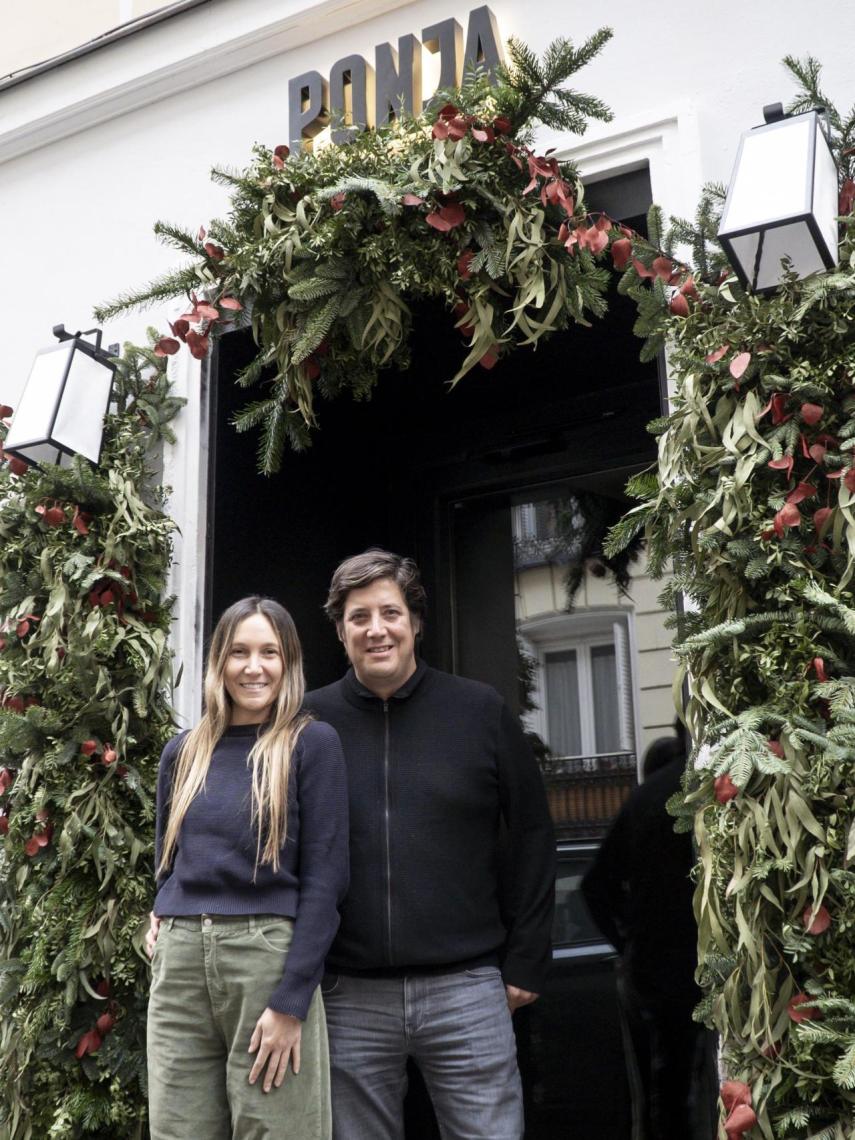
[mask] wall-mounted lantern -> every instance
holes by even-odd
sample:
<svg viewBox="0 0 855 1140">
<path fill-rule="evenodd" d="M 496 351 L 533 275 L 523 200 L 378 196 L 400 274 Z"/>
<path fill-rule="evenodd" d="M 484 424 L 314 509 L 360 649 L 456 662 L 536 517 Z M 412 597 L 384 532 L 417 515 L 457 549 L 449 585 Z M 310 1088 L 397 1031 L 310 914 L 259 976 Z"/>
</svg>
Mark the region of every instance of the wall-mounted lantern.
<svg viewBox="0 0 855 1140">
<path fill-rule="evenodd" d="M 80 454 L 94 464 L 98 463 L 101 450 L 104 419 L 109 406 L 115 370 L 109 356 L 118 354 L 118 345 L 111 345 L 106 351 L 101 348 L 101 329 L 71 334 L 61 324 L 52 329 L 59 342 L 38 352 L 3 444 L 4 451 L 36 466 L 48 464 L 68 465 L 75 454 Z M 94 335 L 94 343 L 82 339 Z"/>
<path fill-rule="evenodd" d="M 835 267 L 838 260 L 838 173 L 819 109 L 787 117 L 780 103 L 764 107 L 765 124 L 743 134 L 729 188 L 718 236 L 743 286 L 760 293 L 773 291 L 783 280 L 782 260 L 786 258 L 798 278 Z"/>
</svg>

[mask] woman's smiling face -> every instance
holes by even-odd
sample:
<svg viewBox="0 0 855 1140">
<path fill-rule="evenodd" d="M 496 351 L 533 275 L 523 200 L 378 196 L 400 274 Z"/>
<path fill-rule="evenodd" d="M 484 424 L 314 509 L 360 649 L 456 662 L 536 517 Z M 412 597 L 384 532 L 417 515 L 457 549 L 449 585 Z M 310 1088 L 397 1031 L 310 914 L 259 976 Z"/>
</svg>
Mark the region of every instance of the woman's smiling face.
<svg viewBox="0 0 855 1140">
<path fill-rule="evenodd" d="M 230 724 L 235 725 L 261 723 L 267 719 L 281 689 L 284 667 L 282 652 L 277 634 L 268 619 L 260 613 L 254 613 L 242 620 L 235 629 L 224 672 L 224 685 L 231 700 L 232 712 Z"/>
</svg>

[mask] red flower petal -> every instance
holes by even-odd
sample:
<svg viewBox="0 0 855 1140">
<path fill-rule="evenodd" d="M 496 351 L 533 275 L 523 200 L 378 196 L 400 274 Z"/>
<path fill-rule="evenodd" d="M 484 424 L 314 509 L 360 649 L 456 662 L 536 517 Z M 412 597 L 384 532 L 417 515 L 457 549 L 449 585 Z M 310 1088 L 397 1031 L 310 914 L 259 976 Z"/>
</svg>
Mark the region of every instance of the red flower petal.
<svg viewBox="0 0 855 1140">
<path fill-rule="evenodd" d="M 827 522 L 833 513 L 833 508 L 827 507 L 823 507 L 814 512 L 813 517 L 814 526 L 818 534 L 821 533 Z"/>
<path fill-rule="evenodd" d="M 820 935 L 826 931 L 831 924 L 831 917 L 829 912 L 822 904 L 817 910 L 815 917 L 812 917 L 813 912 L 813 908 L 809 906 L 805 908 L 802 918 L 803 924 L 808 934 L 816 936 Z"/>
<path fill-rule="evenodd" d="M 783 745 L 777 740 L 767 740 L 767 748 L 775 755 L 782 760 L 785 756 Z"/>
<path fill-rule="evenodd" d="M 489 127 L 481 128 L 473 127 L 471 132 L 474 139 L 480 142 L 493 142 L 495 138 L 495 133 L 493 128 Z"/>
<path fill-rule="evenodd" d="M 788 1015 L 792 1021 L 798 1023 L 808 1020 L 822 1020 L 822 1012 L 814 1006 L 809 1005 L 814 999 L 810 995 L 800 992 L 793 996 L 787 1006 Z"/>
<path fill-rule="evenodd" d="M 110 747 L 106 746 L 101 758 L 102 764 L 108 766 L 114 763 L 118 757 L 116 751 Z"/>
<path fill-rule="evenodd" d="M 705 360 L 708 363 L 713 364 L 718 362 L 730 349 L 730 344 L 725 344 L 716 350 L 706 355 Z"/>
<path fill-rule="evenodd" d="M 824 665 L 824 659 L 819 656 L 813 658 L 812 663 L 811 663 L 817 677 L 820 682 L 826 682 L 828 679 Z"/>
<path fill-rule="evenodd" d="M 672 298 L 669 307 L 671 312 L 676 315 L 682 317 L 687 317 L 689 314 L 689 306 L 686 297 L 681 293 L 676 293 Z"/>
<path fill-rule="evenodd" d="M 9 417 L 13 415 L 13 410 L 10 406 L 4 405 L 0 405 L 0 419 L 4 419 Z"/>
<path fill-rule="evenodd" d="M 752 357 L 750 352 L 741 352 L 730 362 L 729 369 L 731 376 L 735 379 L 740 379 L 746 370 L 750 362 Z"/>
<path fill-rule="evenodd" d="M 471 275 L 471 263 L 474 257 L 474 253 L 470 250 L 465 250 L 457 260 L 457 268 L 460 279 L 464 281 L 470 279 Z"/>
<path fill-rule="evenodd" d="M 492 369 L 498 361 L 499 357 L 495 346 L 486 351 L 482 356 L 478 362 L 480 366 L 488 370 Z"/>
<path fill-rule="evenodd" d="M 76 1058 L 81 1059 L 84 1055 L 94 1053 L 99 1049 L 102 1043 L 102 1039 L 96 1029 L 91 1029 L 81 1036 L 75 1051 Z"/>
<path fill-rule="evenodd" d="M 448 121 L 448 137 L 455 140 L 463 138 L 469 132 L 469 125 L 466 120 L 460 117 L 456 117 Z"/>
<path fill-rule="evenodd" d="M 330 208 L 335 212 L 341 210 L 346 200 L 346 192 L 338 192 L 329 199 Z"/>
<path fill-rule="evenodd" d="M 632 262 L 639 277 L 643 279 L 649 279 L 654 277 L 655 275 L 652 269 L 649 269 L 638 259 L 634 257 Z"/>
<path fill-rule="evenodd" d="M 448 120 L 456 118 L 460 113 L 460 109 L 453 104 L 449 103 L 444 105 L 439 112 L 439 118 L 443 120 Z"/>
<path fill-rule="evenodd" d="M 670 277 L 674 269 L 673 263 L 670 258 L 659 256 L 652 263 L 652 269 L 656 276 L 667 281 Z"/>
<path fill-rule="evenodd" d="M 98 746 L 96 740 L 88 739 L 81 744 L 80 750 L 83 755 L 90 756 L 97 750 Z"/>
<path fill-rule="evenodd" d="M 15 456 L 11 456 L 8 461 L 11 472 L 17 476 L 24 476 L 29 469 L 29 465 L 23 460 Z"/>
<path fill-rule="evenodd" d="M 794 460 L 792 456 L 783 456 L 783 457 L 769 461 L 768 466 L 773 469 L 778 470 L 785 470 L 787 473 L 787 477 L 789 478 L 794 464 Z"/>
<path fill-rule="evenodd" d="M 96 1022 L 96 1031 L 102 1037 L 107 1035 L 112 1029 L 115 1023 L 115 1018 L 111 1013 L 106 1012 L 99 1017 Z"/>
<path fill-rule="evenodd" d="M 405 193 L 402 199 L 403 206 L 421 206 L 425 200 L 413 193 Z"/>
<path fill-rule="evenodd" d="M 802 420 L 809 425 L 815 425 L 822 417 L 824 413 L 824 407 L 813 403 L 804 403 L 801 407 L 800 412 Z"/>
<path fill-rule="evenodd" d="M 160 357 L 172 355 L 178 352 L 180 348 L 180 344 L 178 340 L 168 337 L 162 337 L 156 344 L 154 348 L 154 354 Z"/>
<path fill-rule="evenodd" d="M 738 786 L 734 783 L 729 774 L 723 774 L 714 780 L 714 789 L 715 799 L 721 804 L 725 804 L 737 796 L 740 790 Z"/>
<path fill-rule="evenodd" d="M 619 271 L 624 270 L 630 259 L 632 250 L 632 243 L 630 239 L 622 237 L 614 241 L 611 246 L 611 252 L 614 268 Z"/>
<path fill-rule="evenodd" d="M 432 126 L 432 137 L 436 139 L 443 140 L 447 139 L 449 134 L 449 130 L 447 122 L 443 120 L 439 120 Z"/>
<path fill-rule="evenodd" d="M 219 307 L 231 311 L 241 311 L 243 307 L 242 303 L 232 296 L 224 296 L 219 299 L 218 303 Z"/>
<path fill-rule="evenodd" d="M 171 331 L 179 340 L 184 341 L 186 336 L 190 329 L 189 321 L 182 318 L 173 323 L 169 322 Z"/>
<path fill-rule="evenodd" d="M 212 242 L 206 242 L 203 248 L 211 260 L 218 261 L 222 260 L 225 256 L 225 252 L 222 247 Z"/>
<path fill-rule="evenodd" d="M 752 1096 L 750 1088 L 744 1081 L 729 1080 L 722 1083 L 720 1091 L 720 1096 L 725 1109 L 729 1113 L 736 1107 L 740 1105 L 752 1105 Z"/>
<path fill-rule="evenodd" d="M 493 119 L 492 125 L 497 134 L 510 134 L 512 123 L 506 116 L 499 116 Z"/>
<path fill-rule="evenodd" d="M 279 158 L 283 161 L 289 157 L 290 153 L 289 145 L 281 144 L 275 147 L 273 152 L 275 156 Z"/>
<path fill-rule="evenodd" d="M 24 845 L 24 851 L 27 856 L 32 858 L 38 853 L 41 848 L 37 838 L 35 836 L 31 836 Z"/>
<path fill-rule="evenodd" d="M 209 304 L 202 302 L 195 306 L 196 319 L 203 319 L 213 321 L 219 319 L 219 312 L 215 307 Z"/>
<path fill-rule="evenodd" d="M 207 335 L 203 336 L 200 334 L 191 330 L 186 337 L 186 342 L 190 350 L 192 356 L 196 359 L 205 359 L 208 352 L 209 340 Z"/>
<path fill-rule="evenodd" d="M 744 1103 L 735 1107 L 724 1122 L 724 1127 L 728 1140 L 743 1140 L 744 1133 L 754 1127 L 758 1121 L 754 1109 Z"/>
<path fill-rule="evenodd" d="M 794 490 L 787 495 L 786 502 L 789 504 L 796 504 L 815 495 L 817 489 L 813 484 L 806 482 L 799 482 Z"/>
<path fill-rule="evenodd" d="M 776 516 L 785 527 L 793 527 L 799 525 L 801 521 L 801 514 L 796 504 L 787 502 L 781 509 Z"/>
<path fill-rule="evenodd" d="M 687 297 L 696 300 L 700 297 L 693 276 L 690 275 L 680 288 L 680 292 Z"/>
</svg>

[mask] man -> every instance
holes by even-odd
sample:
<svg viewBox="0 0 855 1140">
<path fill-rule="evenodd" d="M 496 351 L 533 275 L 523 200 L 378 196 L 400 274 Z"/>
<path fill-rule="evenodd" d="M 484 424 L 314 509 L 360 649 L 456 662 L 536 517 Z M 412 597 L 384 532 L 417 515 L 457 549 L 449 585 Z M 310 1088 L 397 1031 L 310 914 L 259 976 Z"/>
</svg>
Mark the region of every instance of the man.
<svg viewBox="0 0 855 1140">
<path fill-rule="evenodd" d="M 522 1098 L 510 1013 L 538 997 L 550 960 L 555 844 L 540 774 L 520 728 L 493 688 L 435 670 L 416 658 L 415 645 L 424 621 L 425 597 L 414 562 L 383 550 L 370 550 L 343 562 L 334 573 L 326 606 L 352 666 L 341 681 L 308 694 L 307 705 L 339 731 L 349 771 L 351 883 L 323 986 L 330 1040 L 335 1140 L 401 1140 L 407 1057 L 412 1057 L 422 1072 L 445 1140 L 519 1140 L 523 1133 Z"/>
<path fill-rule="evenodd" d="M 644 758 L 644 782 L 628 797 L 581 886 L 593 918 L 621 955 L 620 991 L 628 1069 L 633 1099 L 633 1140 L 705 1140 L 714 1135 L 718 1086 L 715 1063 L 715 1035 L 692 1019 L 693 1010 L 703 995 L 693 978 L 697 964 L 697 928 L 693 913 L 691 871 L 695 860 L 691 834 L 674 831 L 675 820 L 667 811 L 667 801 L 679 791 L 686 762 L 686 740 L 671 736 L 653 741 Z"/>
</svg>

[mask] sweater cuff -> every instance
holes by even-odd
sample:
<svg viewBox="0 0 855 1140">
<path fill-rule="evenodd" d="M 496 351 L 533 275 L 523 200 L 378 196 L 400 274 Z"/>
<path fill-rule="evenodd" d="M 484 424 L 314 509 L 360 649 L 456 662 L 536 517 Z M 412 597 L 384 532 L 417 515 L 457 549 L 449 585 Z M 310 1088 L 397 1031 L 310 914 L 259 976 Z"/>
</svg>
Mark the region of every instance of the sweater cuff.
<svg viewBox="0 0 855 1140">
<path fill-rule="evenodd" d="M 277 1012 L 293 1016 L 302 1021 L 306 1019 L 311 1002 L 318 984 L 307 982 L 301 985 L 295 984 L 295 979 L 291 977 L 274 991 L 267 1004 L 269 1008 Z"/>
<path fill-rule="evenodd" d="M 536 961 L 510 954 L 504 958 L 501 967 L 501 972 L 504 983 L 534 993 L 540 994 L 544 991 L 551 964 L 540 960 Z"/>
</svg>

